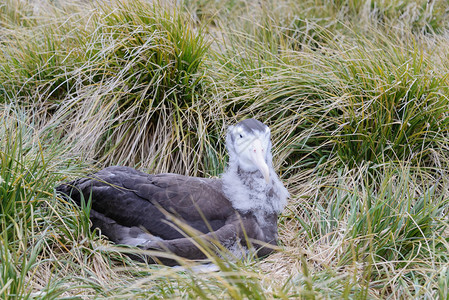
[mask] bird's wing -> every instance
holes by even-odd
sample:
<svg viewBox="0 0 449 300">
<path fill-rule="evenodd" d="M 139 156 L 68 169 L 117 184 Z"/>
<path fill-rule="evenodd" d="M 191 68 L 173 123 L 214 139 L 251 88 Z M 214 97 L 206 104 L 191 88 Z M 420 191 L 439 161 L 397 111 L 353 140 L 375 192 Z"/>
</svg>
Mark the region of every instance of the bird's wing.
<svg viewBox="0 0 449 300">
<path fill-rule="evenodd" d="M 217 181 L 171 174 L 150 175 L 128 167 L 109 167 L 91 175 L 89 179 L 83 179 L 73 182 L 72 198 L 79 203 L 81 193 L 86 200 L 91 198 L 92 209 L 126 227 L 141 226 L 154 235 L 166 239 L 174 239 L 184 236 L 168 222 L 166 214 L 172 214 L 180 218 L 189 226 L 204 233 L 216 230 L 224 225 L 229 217 L 233 212 L 232 206 L 222 193 L 220 183 Z"/>
<path fill-rule="evenodd" d="M 209 179 L 193 177 L 189 177 L 175 174 L 159 174 L 146 176 L 129 177 L 123 180 L 123 186 L 140 197 L 158 205 L 168 212 L 176 215 L 187 221 L 192 221 L 200 219 L 204 217 L 209 220 L 218 220 L 227 218 L 234 211 L 231 204 L 222 192 L 220 179 Z"/>
</svg>

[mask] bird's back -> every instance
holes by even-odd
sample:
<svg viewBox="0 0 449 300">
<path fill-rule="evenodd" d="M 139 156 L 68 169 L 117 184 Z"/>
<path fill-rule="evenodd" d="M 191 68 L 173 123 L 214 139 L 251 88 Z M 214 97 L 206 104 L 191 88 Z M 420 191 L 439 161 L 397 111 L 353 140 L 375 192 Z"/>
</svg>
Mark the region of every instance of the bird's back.
<svg viewBox="0 0 449 300">
<path fill-rule="evenodd" d="M 185 176 L 174 174 L 165 174 L 151 175 L 126 167 L 115 166 L 106 168 L 85 178 L 78 179 L 70 183 L 59 186 L 57 190 L 68 195 L 80 205 L 83 198 L 86 203 L 90 197 L 93 211 L 126 227 L 142 227 L 152 234 L 166 240 L 179 238 L 184 236 L 170 223 L 168 215 L 177 217 L 189 226 L 203 233 L 217 230 L 226 224 L 227 220 L 235 214 L 231 204 L 222 192 L 221 179 L 211 179 Z"/>
</svg>

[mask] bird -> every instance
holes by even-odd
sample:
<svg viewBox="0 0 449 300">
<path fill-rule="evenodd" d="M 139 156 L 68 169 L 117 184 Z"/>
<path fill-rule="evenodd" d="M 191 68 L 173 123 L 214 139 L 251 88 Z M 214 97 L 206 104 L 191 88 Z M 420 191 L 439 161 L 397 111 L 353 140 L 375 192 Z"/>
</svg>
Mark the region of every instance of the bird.
<svg viewBox="0 0 449 300">
<path fill-rule="evenodd" d="M 125 166 L 111 166 L 85 177 L 60 185 L 55 189 L 58 193 L 70 198 L 79 205 L 88 199 L 91 203 L 90 218 L 93 228 L 97 228 L 114 243 L 138 247 L 144 250 L 155 250 L 157 254 L 167 252 L 189 260 L 203 260 L 208 257 L 198 244 L 215 245 L 228 249 L 232 253 L 250 249 L 259 257 L 264 257 L 272 253 L 278 241 L 277 221 L 287 202 L 289 193 L 273 168 L 271 146 L 272 148 L 270 127 L 255 119 L 249 118 L 227 127 L 226 146 L 229 158 L 227 167 L 221 177 L 215 178 L 191 177 L 172 173 L 150 174 Z M 161 255 L 144 258 L 146 262 L 173 265 L 179 264 L 178 260 Z M 193 230 L 187 234 L 181 230 L 179 223 Z"/>
</svg>

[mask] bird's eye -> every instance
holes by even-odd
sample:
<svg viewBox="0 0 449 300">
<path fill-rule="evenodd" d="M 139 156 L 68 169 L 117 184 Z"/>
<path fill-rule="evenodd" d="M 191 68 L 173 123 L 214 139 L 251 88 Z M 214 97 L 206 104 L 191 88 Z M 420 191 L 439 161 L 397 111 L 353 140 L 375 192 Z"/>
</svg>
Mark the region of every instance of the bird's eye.
<svg viewBox="0 0 449 300">
<path fill-rule="evenodd" d="M 242 134 L 239 134 L 239 137 L 242 138 L 243 138 Z"/>
</svg>

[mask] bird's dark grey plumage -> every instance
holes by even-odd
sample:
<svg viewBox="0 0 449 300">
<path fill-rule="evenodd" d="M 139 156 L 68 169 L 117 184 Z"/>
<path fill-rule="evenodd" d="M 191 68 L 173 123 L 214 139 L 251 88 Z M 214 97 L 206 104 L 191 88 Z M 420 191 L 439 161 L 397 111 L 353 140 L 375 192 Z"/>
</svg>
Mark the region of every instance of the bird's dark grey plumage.
<svg viewBox="0 0 449 300">
<path fill-rule="evenodd" d="M 92 204 L 90 217 L 94 227 L 99 228 L 103 234 L 116 243 L 137 246 L 144 249 L 167 251 L 188 259 L 205 259 L 205 255 L 196 245 L 192 238 L 188 237 L 173 225 L 173 217 L 199 232 L 198 238 L 207 244 L 218 243 L 231 250 L 240 243 L 245 247 L 247 238 L 262 257 L 273 251 L 263 244 L 277 244 L 277 217 L 285 205 L 288 193 L 273 169 L 269 127 L 254 119 L 248 119 L 228 128 L 226 143 L 229 154 L 229 165 L 221 179 L 190 177 L 174 174 L 166 174 L 150 175 L 128 167 L 115 166 L 106 168 L 94 174 L 56 187 L 57 191 L 71 197 L 77 204 L 81 204 L 82 199 L 90 199 Z M 172 260 L 158 257 L 158 261 L 167 264 L 177 264 Z"/>
</svg>

